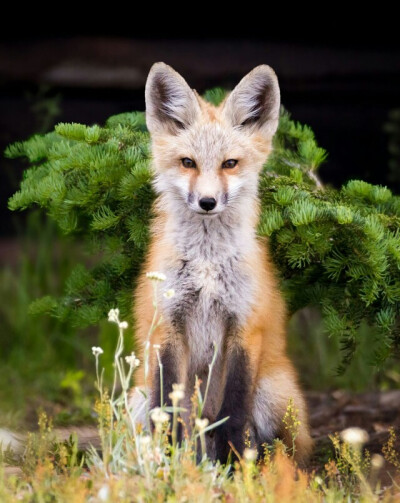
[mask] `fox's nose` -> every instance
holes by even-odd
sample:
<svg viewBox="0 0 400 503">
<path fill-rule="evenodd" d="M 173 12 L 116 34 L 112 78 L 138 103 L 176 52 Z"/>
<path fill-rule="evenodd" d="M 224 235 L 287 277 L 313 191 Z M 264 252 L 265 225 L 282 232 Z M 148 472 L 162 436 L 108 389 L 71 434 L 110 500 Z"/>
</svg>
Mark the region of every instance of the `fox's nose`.
<svg viewBox="0 0 400 503">
<path fill-rule="evenodd" d="M 209 211 L 214 209 L 217 203 L 215 198 L 206 197 L 199 199 L 199 204 L 202 209 L 206 211 Z"/>
</svg>

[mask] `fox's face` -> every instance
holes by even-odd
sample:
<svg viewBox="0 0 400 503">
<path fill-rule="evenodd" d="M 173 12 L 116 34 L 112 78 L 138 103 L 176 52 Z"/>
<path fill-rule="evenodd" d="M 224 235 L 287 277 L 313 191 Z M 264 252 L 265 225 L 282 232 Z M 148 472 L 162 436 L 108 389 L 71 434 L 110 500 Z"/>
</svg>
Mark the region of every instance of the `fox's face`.
<svg viewBox="0 0 400 503">
<path fill-rule="evenodd" d="M 258 175 L 271 148 L 271 141 L 278 125 L 280 100 L 277 78 L 269 66 L 263 65 L 256 68 L 245 77 L 218 108 L 207 103 L 192 90 L 178 73 L 164 63 L 157 63 L 151 69 L 146 86 L 146 116 L 148 128 L 152 137 L 152 146 L 155 174 L 155 187 L 158 192 L 165 195 L 178 211 L 189 211 L 203 218 L 212 218 L 229 208 L 235 211 L 243 208 L 243 201 L 248 198 L 255 198 L 257 194 Z"/>
</svg>

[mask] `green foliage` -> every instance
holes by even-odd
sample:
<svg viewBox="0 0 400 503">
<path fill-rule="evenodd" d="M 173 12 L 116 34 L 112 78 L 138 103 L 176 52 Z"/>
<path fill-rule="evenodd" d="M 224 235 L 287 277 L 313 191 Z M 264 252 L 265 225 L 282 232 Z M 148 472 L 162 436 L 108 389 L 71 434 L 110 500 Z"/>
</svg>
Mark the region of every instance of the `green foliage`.
<svg viewBox="0 0 400 503">
<path fill-rule="evenodd" d="M 306 306 L 313 305 L 321 308 L 327 332 L 340 339 L 347 362 L 357 346 L 356 333 L 363 320 L 375 328 L 376 362 L 382 362 L 396 347 L 400 340 L 400 198 L 393 195 L 387 188 L 353 180 L 339 190 L 323 187 L 316 174 L 327 153 L 316 144 L 312 130 L 291 120 L 287 112 L 283 111 L 272 154 L 261 175 L 260 188 L 262 211 L 259 228 L 259 235 L 269 237 L 273 254 L 292 313 Z M 94 324 L 106 316 L 109 309 L 118 305 L 124 318 L 130 318 L 132 293 L 149 239 L 148 232 L 154 194 L 151 183 L 149 136 L 146 131 L 144 113 L 132 112 L 109 118 L 104 127 L 75 124 L 59 124 L 53 133 L 34 137 L 25 142 L 12 145 L 5 151 L 8 157 L 27 157 L 31 163 L 21 183 L 21 188 L 9 201 L 10 209 L 15 210 L 37 205 L 43 207 L 65 233 L 74 235 L 85 241 L 96 258 L 90 267 L 78 265 L 66 283 L 65 296 L 56 300 L 45 299 L 35 303 L 33 310 L 47 312 L 63 320 L 69 320 L 80 326 Z M 222 90 L 207 92 L 207 98 L 216 105 L 225 96 Z"/>
<path fill-rule="evenodd" d="M 354 336 L 357 349 L 351 361 L 346 367 L 344 373 L 341 365 L 340 338 L 336 338 L 334 330 L 330 333 L 331 337 L 326 337 L 326 331 L 331 321 L 326 314 L 323 321 L 320 313 L 317 308 L 306 308 L 295 313 L 290 320 L 288 332 L 288 349 L 300 376 L 302 383 L 306 389 L 325 391 L 331 389 L 344 389 L 358 392 L 376 390 L 384 390 L 400 387 L 400 375 L 398 361 L 394 358 L 388 358 L 383 365 L 377 365 L 376 357 L 381 343 L 377 326 L 369 326 L 364 321 L 355 332 Z"/>
<path fill-rule="evenodd" d="M 380 363 L 388 357 L 400 341 L 399 315 L 400 305 L 399 289 L 400 285 L 400 198 L 393 195 L 387 187 L 375 186 L 362 181 L 352 180 L 339 190 L 322 187 L 315 172 L 326 153 L 316 146 L 311 129 L 294 123 L 285 112 L 281 118 L 280 126 L 276 137 L 274 153 L 267 165 L 260 181 L 260 192 L 263 210 L 259 231 L 260 235 L 269 236 L 273 254 L 283 281 L 283 285 L 292 313 L 309 305 L 319 306 L 323 314 L 326 331 L 331 335 L 340 339 L 345 353 L 344 363 L 349 362 L 358 344 L 357 332 L 363 320 L 376 328 L 370 336 L 374 335 L 375 363 Z"/>
<path fill-rule="evenodd" d="M 124 315 L 130 312 L 131 292 L 141 264 L 148 239 L 148 225 L 154 196 L 150 183 L 148 135 L 144 131 L 144 114 L 132 113 L 110 118 L 104 128 L 97 126 L 89 127 L 79 124 L 58 124 L 55 133 L 34 137 L 24 143 L 14 144 L 7 149 L 6 155 L 13 157 L 25 155 L 33 165 L 25 174 L 20 190 L 8 201 L 11 209 L 24 209 L 34 204 L 44 207 L 65 234 L 74 234 L 84 240 L 91 250 L 92 254 L 100 258 L 90 269 L 80 264 L 74 269 L 66 282 L 65 296 L 57 301 L 48 297 L 36 301 L 31 309 L 34 313 L 49 312 L 62 320 L 68 320 L 79 327 L 98 323 L 110 308 L 118 304 Z"/>
<path fill-rule="evenodd" d="M 76 330 L 66 323 L 52 317 L 42 316 L 27 316 L 28 312 L 35 314 L 39 312 L 51 312 L 57 304 L 57 298 L 63 290 L 72 268 L 80 261 L 85 260 L 85 256 L 79 246 L 68 238 L 61 239 L 55 223 L 49 219 L 44 220 L 42 213 L 35 209 L 25 221 L 24 237 L 19 240 L 18 249 L 14 252 L 13 263 L 0 270 L 0 317 L 1 321 L 0 342 L 0 379 L 2 383 L 0 391 L 0 423 L 15 426 L 15 420 L 30 423 L 37 408 L 43 406 L 48 407 L 52 401 L 57 401 L 57 414 L 63 408 L 68 408 L 74 419 L 81 420 L 90 416 L 90 392 L 92 384 L 90 348 L 98 339 L 98 330 Z M 85 374 L 80 383 L 83 393 L 79 396 L 62 384 L 69 372 L 78 372 L 80 368 L 85 368 Z"/>
<path fill-rule="evenodd" d="M 209 102 L 215 106 L 218 106 L 225 98 L 227 94 L 227 90 L 220 88 L 212 88 L 214 89 L 207 90 L 205 93 L 203 97 Z"/>
</svg>

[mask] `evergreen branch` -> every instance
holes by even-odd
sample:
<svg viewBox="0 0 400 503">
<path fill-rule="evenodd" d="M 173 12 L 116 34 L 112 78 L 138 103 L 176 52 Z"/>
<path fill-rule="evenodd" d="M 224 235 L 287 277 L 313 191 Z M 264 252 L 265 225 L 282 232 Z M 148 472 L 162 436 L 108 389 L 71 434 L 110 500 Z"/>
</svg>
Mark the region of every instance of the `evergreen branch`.
<svg viewBox="0 0 400 503">
<path fill-rule="evenodd" d="M 341 339 L 345 363 L 350 359 L 357 345 L 356 329 L 364 321 L 376 327 L 377 347 L 376 361 L 380 363 L 400 345 L 400 198 L 393 195 L 389 189 L 357 180 L 350 181 L 339 190 L 323 187 L 317 175 L 318 168 L 326 158 L 326 152 L 318 146 L 311 128 L 292 121 L 286 111 L 282 110 L 278 131 L 274 139 L 273 152 L 261 175 L 259 189 L 262 210 L 258 230 L 259 236 L 269 238 L 272 253 L 291 312 L 310 305 L 320 306 L 327 334 Z M 98 323 L 117 302 L 124 319 L 130 318 L 132 294 L 147 248 L 152 204 L 155 197 L 151 184 L 149 136 L 145 127 L 145 118 L 143 112 L 132 112 L 110 117 L 104 127 L 78 124 L 59 124 L 51 134 L 35 136 L 7 147 L 7 157 L 26 157 L 31 165 L 25 172 L 20 188 L 9 200 L 9 208 L 15 211 L 37 205 L 45 209 L 65 233 L 79 235 L 97 258 L 96 264 L 91 266 L 79 265 L 72 273 L 65 287 L 65 294 L 60 300 L 46 297 L 35 302 L 30 310 L 35 313 L 48 313 L 79 326 Z M 215 104 L 220 103 L 226 95 L 225 91 L 218 89 L 207 92 L 206 99 Z"/>
</svg>

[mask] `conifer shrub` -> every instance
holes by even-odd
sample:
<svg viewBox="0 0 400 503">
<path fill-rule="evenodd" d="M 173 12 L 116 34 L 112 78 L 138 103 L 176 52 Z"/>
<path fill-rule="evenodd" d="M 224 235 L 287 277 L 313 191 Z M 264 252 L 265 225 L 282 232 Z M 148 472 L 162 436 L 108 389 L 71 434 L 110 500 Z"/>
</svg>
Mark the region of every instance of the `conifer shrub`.
<svg viewBox="0 0 400 503">
<path fill-rule="evenodd" d="M 397 350 L 400 340 L 400 199 L 386 187 L 352 179 L 338 190 L 322 185 L 316 172 L 327 156 L 325 150 L 318 146 L 312 130 L 307 126 L 294 122 L 286 111 L 282 110 L 279 128 L 274 140 L 274 149 L 261 174 L 259 189 L 262 210 L 258 230 L 259 236 L 269 238 L 271 250 L 291 313 L 310 305 L 319 307 L 323 315 L 326 333 L 342 340 L 345 362 L 350 359 L 357 345 L 357 329 L 365 319 L 373 328 L 371 334 L 376 349 L 375 363 L 380 363 Z M 31 304 L 31 314 L 47 313 L 80 326 L 96 325 L 113 307 L 118 306 L 124 319 L 131 319 L 132 294 L 149 240 L 149 225 L 155 195 L 151 185 L 150 145 L 143 112 L 131 112 L 110 117 L 103 127 L 60 123 L 53 132 L 10 145 L 5 156 L 12 158 L 25 157 L 29 163 L 18 191 L 9 200 L 10 210 L 23 210 L 38 205 L 57 223 L 62 231 L 84 241 L 95 258 L 93 265 L 77 264 L 66 283 L 62 298 L 44 297 Z M 207 92 L 205 98 L 217 104 L 225 94 L 218 89 Z"/>
</svg>

